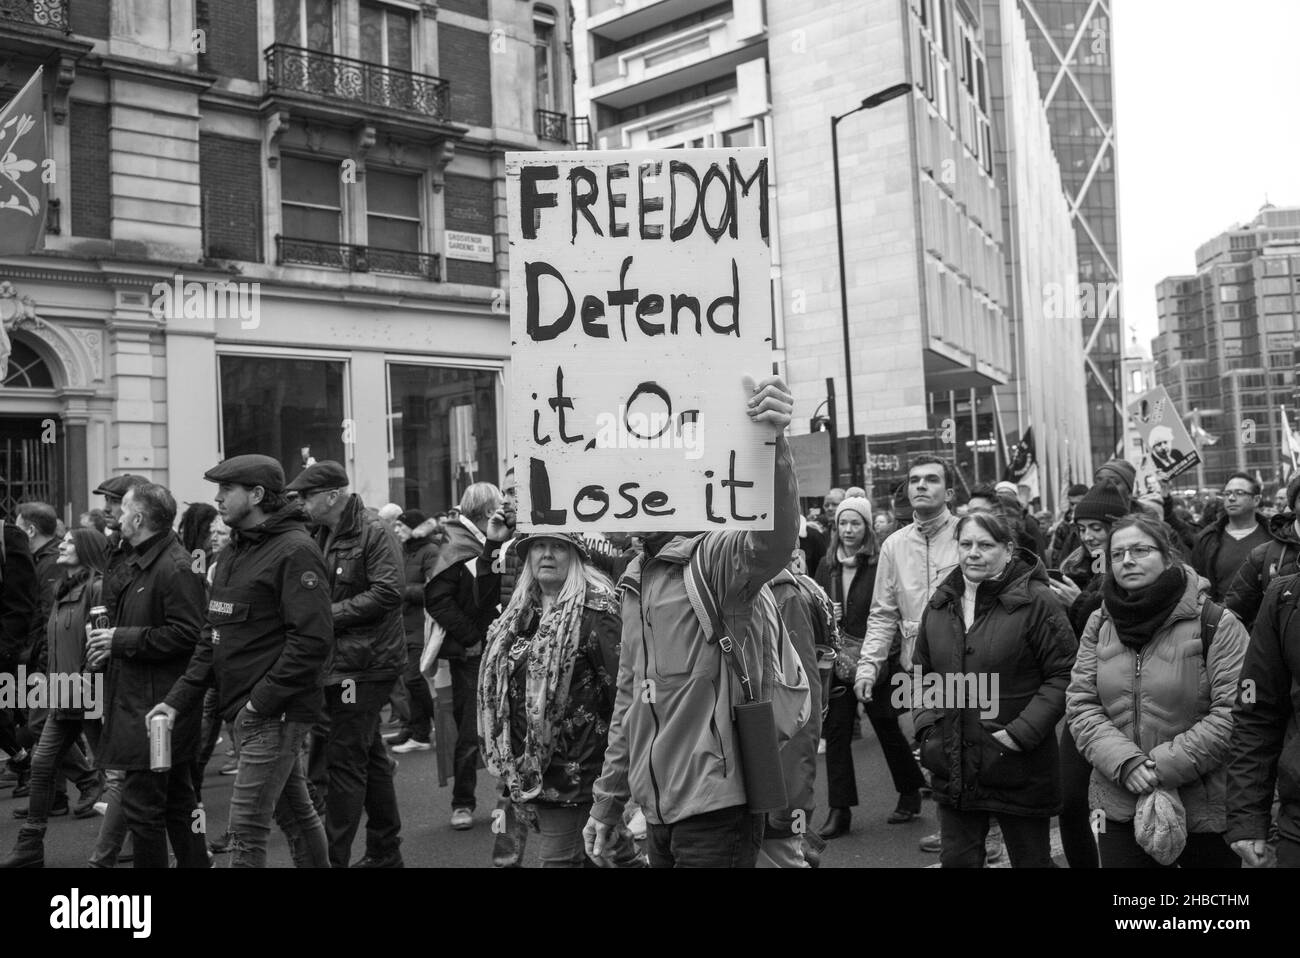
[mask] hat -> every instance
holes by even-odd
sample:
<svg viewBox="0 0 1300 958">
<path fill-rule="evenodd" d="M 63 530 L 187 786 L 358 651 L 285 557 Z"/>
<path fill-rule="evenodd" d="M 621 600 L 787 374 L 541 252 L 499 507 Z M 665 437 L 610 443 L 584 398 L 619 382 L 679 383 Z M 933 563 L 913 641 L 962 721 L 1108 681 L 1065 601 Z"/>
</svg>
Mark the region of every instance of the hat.
<svg viewBox="0 0 1300 958">
<path fill-rule="evenodd" d="M 108 496 L 120 499 L 124 497 L 127 491 L 136 486 L 150 481 L 145 477 L 131 474 L 120 475 L 104 480 L 91 494 Z"/>
<path fill-rule="evenodd" d="M 421 511 L 417 509 L 413 509 L 402 512 L 396 519 L 411 530 L 415 529 L 427 520 L 427 516 Z"/>
<path fill-rule="evenodd" d="M 1085 485 L 1076 483 L 1069 486 L 1067 493 L 1068 497 L 1082 496 L 1086 495 L 1089 490 L 1089 487 Z"/>
<path fill-rule="evenodd" d="M 846 511 L 855 513 L 860 516 L 868 528 L 872 527 L 873 519 L 873 510 L 869 500 L 859 497 L 850 497 L 843 500 L 836 509 L 835 517 L 837 522 L 839 517 Z"/>
<path fill-rule="evenodd" d="M 588 546 L 582 536 L 576 533 L 570 533 L 543 531 L 529 533 L 522 533 L 513 540 L 512 547 L 521 559 L 526 555 L 527 551 L 537 540 L 549 538 L 565 542 L 572 546 L 585 562 L 590 558 Z"/>
<path fill-rule="evenodd" d="M 349 479 L 343 466 L 337 462 L 329 460 L 320 460 L 307 467 L 286 486 L 286 490 L 307 494 L 320 490 L 343 488 L 349 485 Z"/>
<path fill-rule="evenodd" d="M 1086 492 L 1083 498 L 1074 508 L 1074 521 L 1098 521 L 1110 523 L 1128 514 L 1130 510 L 1128 502 L 1121 491 L 1108 482 L 1099 482 Z"/>
<path fill-rule="evenodd" d="M 224 460 L 204 474 L 204 479 L 217 483 L 234 483 L 248 487 L 261 486 L 268 492 L 275 493 L 283 492 L 285 485 L 284 473 L 279 461 L 271 457 L 258 454 L 244 454 Z"/>
<path fill-rule="evenodd" d="M 1018 489 L 1015 483 L 1003 480 L 997 483 L 994 488 L 996 493 L 1006 493 L 1014 497 L 1018 497 Z"/>
<path fill-rule="evenodd" d="M 1125 488 L 1128 495 L 1132 495 L 1136 481 L 1136 468 L 1126 460 L 1116 458 L 1110 460 L 1097 469 L 1094 478 L 1096 482 L 1107 480 L 1120 482 Z"/>
</svg>

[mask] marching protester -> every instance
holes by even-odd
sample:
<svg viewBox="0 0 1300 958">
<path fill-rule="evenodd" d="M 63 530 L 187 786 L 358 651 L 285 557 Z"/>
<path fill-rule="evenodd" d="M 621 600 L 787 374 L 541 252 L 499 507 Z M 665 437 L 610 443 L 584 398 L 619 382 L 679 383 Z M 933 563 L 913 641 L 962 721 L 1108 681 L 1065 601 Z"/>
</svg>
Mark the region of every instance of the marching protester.
<svg viewBox="0 0 1300 958">
<path fill-rule="evenodd" d="M 493 525 L 493 518 L 503 505 L 501 490 L 491 483 L 481 482 L 470 485 L 463 494 L 457 516 L 447 522 L 445 539 L 431 577 L 424 588 L 424 608 L 444 634 L 437 657 L 448 660 L 457 733 L 453 759 L 454 769 L 451 826 L 459 831 L 473 828 L 479 755 L 476 699 L 484 642 L 489 627 L 498 615 L 501 588 L 499 566 L 494 566 L 494 555 L 514 533 L 504 520 Z"/>
<path fill-rule="evenodd" d="M 1101 867 L 1162 867 L 1157 854 L 1185 868 L 1230 867 L 1240 862 L 1224 842 L 1226 764 L 1232 725 L 1231 715 L 1248 638 L 1237 618 L 1201 594 L 1196 572 L 1179 561 L 1165 525 L 1146 516 L 1128 516 L 1113 524 L 1107 546 L 1110 568 L 1103 586 L 1103 605 L 1087 623 L 1067 694 L 1067 720 L 1080 752 L 1093 766 L 1091 781 L 1093 805 L 1105 815 L 1098 836 Z M 1146 828 L 1139 832 L 1135 824 L 1143 800 L 1173 808 L 1180 818 L 1169 827 L 1187 833 L 1182 849 L 1149 841 Z"/>
<path fill-rule="evenodd" d="M 298 494 L 304 516 L 315 526 L 314 539 L 324 558 L 334 640 L 324 671 L 325 735 L 313 735 L 309 771 L 319 812 L 323 807 L 331 866 L 349 868 L 352 845 L 364 811 L 367 818 L 365 856 L 352 867 L 401 867 L 400 838 L 401 823 L 393 782 L 393 771 L 380 730 L 380 713 L 408 661 L 401 609 L 405 579 L 397 542 L 374 511 L 366 508 L 360 496 L 346 491 L 350 481 L 342 464 L 323 459 L 307 467 L 284 488 Z"/>
<path fill-rule="evenodd" d="M 487 769 L 501 780 L 517 816 L 529 822 L 540 837 L 537 856 L 542 867 L 582 867 L 586 861 L 582 832 L 592 805 L 592 787 L 602 768 L 614 704 L 621 626 L 612 584 L 588 562 L 588 550 L 579 535 L 539 533 L 517 537 L 512 544 L 520 557 L 519 576 L 509 604 L 487 630 L 477 693 L 479 733 Z M 509 531 L 500 512 L 489 521 L 488 535 L 493 542 Z"/>
<path fill-rule="evenodd" d="M 991 815 L 999 822 L 1012 867 L 1050 867 L 1050 817 L 1061 810 L 1056 725 L 1062 716 L 1076 642 L 1039 559 L 1026 551 L 1017 552 L 1015 532 L 997 514 L 973 513 L 959 520 L 955 528 L 960 563 L 934 591 L 920 622 L 916 656 L 921 682 L 911 682 L 911 702 L 919 707 L 915 721 L 923 762 L 932 775 L 933 794 L 939 809 L 942 867 L 983 867 Z M 958 693 L 936 708 L 929 707 L 923 694 L 927 682 Z"/>
<path fill-rule="evenodd" d="M 210 867 L 203 832 L 194 828 L 196 803 L 191 765 L 197 754 L 200 714 L 197 709 L 178 718 L 171 731 L 171 769 L 159 771 L 152 768 L 148 726 L 145 717 L 155 702 L 158 690 L 169 688 L 185 671 L 196 646 L 203 619 L 203 587 L 191 570 L 192 559 L 171 528 L 176 516 L 176 501 L 164 486 L 144 481 L 126 491 L 118 524 L 122 540 L 131 547 L 123 577 L 114 583 L 104 582 L 103 599 L 112 625 L 90 630 L 85 651 L 90 668 L 106 663 L 103 729 L 95 760 L 100 767 L 125 771 L 120 801 L 125 822 L 132 836 L 135 868 L 168 868 L 167 844 L 169 839 L 179 867 Z"/>
<path fill-rule="evenodd" d="M 417 510 L 407 510 L 400 514 L 393 529 L 402 546 L 404 573 L 402 620 L 405 637 L 406 663 L 401 677 L 407 691 L 408 711 L 406 721 L 399 731 L 386 738 L 395 753 L 430 750 L 434 704 L 429 687 L 419 667 L 425 636 L 424 586 L 432 576 L 440 547 L 429 536 L 432 527 L 424 513 Z"/>
<path fill-rule="evenodd" d="M 90 621 L 89 610 L 102 602 L 102 576 L 106 566 L 108 542 L 104 536 L 94 529 L 75 529 L 59 544 L 57 562 L 64 576 L 57 581 L 53 607 L 47 622 L 48 669 L 53 687 L 54 676 L 86 673 L 86 623 Z M 12 853 L 0 863 L 0 868 L 44 867 L 44 839 L 47 822 L 54 809 L 57 773 L 77 746 L 81 733 L 94 727 L 83 719 L 86 713 L 104 704 L 83 699 L 83 703 L 60 702 L 45 721 L 40 740 L 32 751 L 29 799 L 24 822 Z M 103 789 L 96 777 L 95 786 L 79 805 L 79 817 L 84 817 L 83 806 L 92 805 Z"/>
<path fill-rule="evenodd" d="M 836 511 L 830 548 L 814 578 L 833 602 L 844 646 L 837 661 L 823 731 L 826 742 L 826 768 L 829 815 L 817 833 L 827 841 L 850 832 L 851 808 L 858 804 L 856 777 L 851 750 L 853 726 L 859 704 L 851 689 L 867 630 L 877 578 L 879 548 L 870 525 L 871 509 L 867 499 L 845 498 Z M 865 710 L 880 743 L 899 800 L 887 820 L 890 824 L 906 823 L 919 817 L 922 803 L 920 789 L 926 784 L 898 721 L 898 711 L 889 694 L 893 668 L 881 670 Z"/>
<path fill-rule="evenodd" d="M 323 556 L 308 534 L 300 507 L 284 497 L 284 472 L 278 461 L 266 456 L 251 454 L 231 457 L 205 473 L 204 479 L 218 484 L 216 499 L 221 517 L 232 530 L 232 540 L 218 561 L 208 601 L 207 625 L 186 670 L 146 718 L 165 713 L 174 727 L 178 715 L 197 712 L 204 691 L 215 683 L 222 717 L 231 722 L 239 747 L 239 766 L 231 796 L 232 867 L 264 867 L 272 814 L 290 839 L 294 863 L 300 867 L 330 867 L 325 831 L 312 802 L 299 758 L 303 742 L 313 724 L 324 719 L 323 672 L 333 641 L 330 596 Z M 218 643 L 223 650 L 219 658 L 213 655 Z"/>
<path fill-rule="evenodd" d="M 1259 483 L 1244 472 L 1236 472 L 1229 476 L 1223 488 L 1224 516 L 1198 534 L 1189 564 L 1210 583 L 1210 598 L 1217 602 L 1222 602 L 1242 565 L 1256 547 L 1267 544 L 1271 539 L 1268 521 L 1258 513 L 1261 489 Z"/>
<path fill-rule="evenodd" d="M 948 509 L 953 496 L 953 475 L 949 465 L 937 456 L 921 455 L 911 462 L 905 487 L 901 487 L 911 511 L 911 522 L 889 537 L 880 548 L 865 637 L 854 679 L 854 691 L 858 699 L 869 706 L 879 691 L 889 688 L 887 683 L 893 674 L 910 672 L 920 620 L 935 588 L 958 566 L 958 549 L 954 533 L 958 519 Z M 895 760 L 901 770 L 894 786 L 904 795 L 903 786 L 915 782 L 919 788 L 924 779 L 909 749 L 905 765 L 900 753 Z M 922 851 L 940 851 L 940 835 L 934 834 L 921 839 Z M 899 812 L 920 811 L 900 804 Z"/>
<path fill-rule="evenodd" d="M 1275 580 L 1267 590 L 1246 651 L 1240 674 L 1240 694 L 1233 709 L 1226 784 L 1226 841 L 1247 867 L 1300 868 L 1300 778 L 1296 774 L 1300 738 L 1297 734 L 1296 717 L 1300 704 L 1300 622 L 1295 615 L 1300 591 L 1300 578 L 1294 575 Z M 1269 841 L 1272 832 L 1275 800 L 1278 808 L 1275 844 Z"/>
<path fill-rule="evenodd" d="M 1300 517 L 1297 513 L 1297 499 L 1300 495 L 1300 472 L 1288 482 L 1286 489 L 1286 510 L 1268 520 L 1267 530 L 1272 540 L 1252 549 L 1238 570 L 1226 592 L 1224 603 L 1248 629 L 1253 626 L 1262 601 L 1271 581 L 1277 577 L 1294 575 L 1300 571 Z"/>
<path fill-rule="evenodd" d="M 623 630 L 616 699 L 603 770 L 594 786 L 592 813 L 584 829 L 584 849 L 593 860 L 604 859 L 629 798 L 641 806 L 648 824 L 647 845 L 651 867 L 754 867 L 763 836 L 764 818 L 750 811 L 746 788 L 737 760 L 737 740 L 732 707 L 744 701 L 741 688 L 725 662 L 721 637 L 707 631 L 693 601 L 712 602 L 730 636 L 727 647 L 773 656 L 784 676 L 789 642 L 766 583 L 785 567 L 798 538 L 798 499 L 791 452 L 783 431 L 790 421 L 794 400 L 778 376 L 758 382 L 745 408 L 751 420 L 772 426 L 775 441 L 773 530 L 642 534 L 645 552 L 631 562 L 621 581 Z M 780 678 L 756 667 L 759 657 L 745 656 L 754 663 L 747 672 L 758 701 L 773 700 Z M 802 711 L 787 736 L 806 719 L 808 694 L 791 690 Z"/>
</svg>

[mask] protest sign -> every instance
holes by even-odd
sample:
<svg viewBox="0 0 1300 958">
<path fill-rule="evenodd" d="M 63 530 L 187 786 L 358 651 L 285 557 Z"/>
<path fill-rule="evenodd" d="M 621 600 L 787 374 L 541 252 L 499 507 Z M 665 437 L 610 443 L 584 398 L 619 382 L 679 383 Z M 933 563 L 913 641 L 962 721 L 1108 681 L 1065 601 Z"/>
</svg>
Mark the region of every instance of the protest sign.
<svg viewBox="0 0 1300 958">
<path fill-rule="evenodd" d="M 1143 453 L 1137 469 L 1136 495 L 1160 493 L 1160 482 L 1168 481 L 1197 465 L 1201 458 L 1165 387 L 1158 387 L 1142 394 L 1130 403 L 1129 412 L 1138 433 Z"/>
<path fill-rule="evenodd" d="M 772 355 L 767 151 L 761 148 L 637 152 L 531 152 L 506 155 L 511 287 L 511 430 L 519 481 L 519 525 L 524 530 L 617 531 L 692 531 L 725 528 L 772 529 L 774 438 L 770 425 L 752 423 L 746 414 L 746 376 L 756 382 L 770 374 Z"/>
</svg>

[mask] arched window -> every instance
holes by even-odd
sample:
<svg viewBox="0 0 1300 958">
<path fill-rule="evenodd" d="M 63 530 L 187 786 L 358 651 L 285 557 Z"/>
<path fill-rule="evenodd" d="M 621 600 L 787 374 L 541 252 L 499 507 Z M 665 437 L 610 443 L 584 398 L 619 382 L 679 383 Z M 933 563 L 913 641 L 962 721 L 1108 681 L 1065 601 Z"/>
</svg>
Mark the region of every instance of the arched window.
<svg viewBox="0 0 1300 958">
<path fill-rule="evenodd" d="M 53 388 L 55 384 L 52 374 L 47 364 L 32 347 L 21 340 L 14 338 L 8 367 L 0 386 L 7 388 Z"/>
</svg>

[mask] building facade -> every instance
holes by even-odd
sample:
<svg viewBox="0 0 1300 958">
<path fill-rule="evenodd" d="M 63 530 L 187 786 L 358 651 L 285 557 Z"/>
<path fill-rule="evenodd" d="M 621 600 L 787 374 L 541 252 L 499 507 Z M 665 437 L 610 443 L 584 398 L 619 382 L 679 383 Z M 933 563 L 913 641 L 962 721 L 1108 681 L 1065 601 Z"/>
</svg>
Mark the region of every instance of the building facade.
<svg viewBox="0 0 1300 958">
<path fill-rule="evenodd" d="M 1258 472 L 1265 482 L 1283 481 L 1281 411 L 1285 406 L 1293 429 L 1297 423 L 1296 372 L 1297 323 L 1300 319 L 1300 207 L 1278 208 L 1266 204 L 1250 222 L 1224 232 L 1196 250 L 1196 274 L 1166 277 L 1156 286 L 1159 332 L 1152 345 L 1157 382 L 1165 387 L 1189 425 L 1198 417 L 1201 428 L 1218 442 L 1202 446 L 1201 484 L 1218 488 L 1233 471 Z M 1197 473 L 1185 474 L 1174 481 L 1185 489 L 1198 481 Z"/>
<path fill-rule="evenodd" d="M 49 0 L 0 21 L 0 48 L 12 62 L 7 98 L 40 63 L 46 64 L 47 121 L 57 178 L 50 188 L 52 215 L 43 251 L 0 261 L 0 310 L 15 346 L 0 394 L 0 466 L 7 502 L 45 498 L 67 515 L 93 505 L 89 492 L 107 475 L 129 470 L 170 485 L 180 502 L 212 499 L 202 473 L 221 458 L 248 452 L 271 453 L 293 477 L 310 459 L 339 459 L 366 501 L 435 510 L 452 505 L 472 480 L 498 480 L 507 465 L 508 325 L 504 151 L 564 147 L 573 141 L 569 20 L 565 6 L 491 0 L 199 0 L 192 4 L 163 0 Z"/>
</svg>

